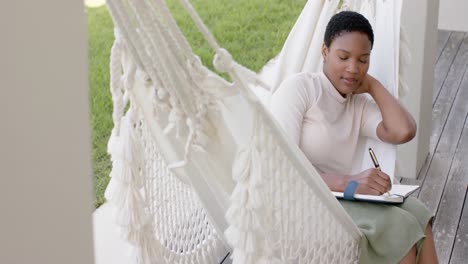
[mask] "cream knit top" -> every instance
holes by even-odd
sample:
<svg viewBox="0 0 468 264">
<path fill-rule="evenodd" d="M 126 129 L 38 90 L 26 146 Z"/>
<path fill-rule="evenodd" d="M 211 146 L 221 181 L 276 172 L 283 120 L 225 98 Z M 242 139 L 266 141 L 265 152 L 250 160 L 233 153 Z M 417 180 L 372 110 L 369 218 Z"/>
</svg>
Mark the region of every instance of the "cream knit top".
<svg viewBox="0 0 468 264">
<path fill-rule="evenodd" d="M 313 165 L 321 172 L 346 174 L 351 172 L 353 156 L 356 150 L 359 136 L 365 136 L 378 139 L 376 133 L 377 126 L 382 119 L 380 111 L 374 101 L 362 94 L 350 95 L 345 98 L 341 96 L 323 72 L 318 73 L 298 73 L 286 79 L 272 96 L 270 107 L 271 111 L 289 136 L 293 139 Z"/>
</svg>

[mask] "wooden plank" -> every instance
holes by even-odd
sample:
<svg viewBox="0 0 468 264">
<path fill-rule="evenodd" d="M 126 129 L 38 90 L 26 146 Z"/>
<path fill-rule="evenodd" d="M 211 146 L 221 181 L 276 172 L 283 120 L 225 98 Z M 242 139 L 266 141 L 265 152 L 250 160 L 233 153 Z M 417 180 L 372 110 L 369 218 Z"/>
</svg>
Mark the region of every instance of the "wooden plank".
<svg viewBox="0 0 468 264">
<path fill-rule="evenodd" d="M 461 44 L 464 38 L 464 33 L 460 32 L 452 32 L 435 66 L 434 74 L 435 73 L 434 79 L 433 100 L 433 106 L 436 101 L 441 91 L 441 87 L 444 85 L 444 81 L 447 77 L 447 74 L 451 68 L 452 64 L 455 64 L 455 59 L 458 55 Z"/>
<path fill-rule="evenodd" d="M 463 211 L 462 215 L 460 219 L 454 246 L 450 260 L 450 264 L 459 264 L 466 263 L 468 256 L 468 187 L 465 194 L 465 197 Z"/>
<path fill-rule="evenodd" d="M 458 52 L 460 48 L 464 35 L 463 33 L 446 31 L 439 30 L 438 50 L 441 52 L 436 63 L 434 74 L 434 90 L 441 90 L 441 86 L 444 85 L 451 88 L 456 80 L 457 79 L 449 78 L 449 83 L 445 84 L 444 82 L 455 59 L 455 56 Z M 419 173 L 417 179 L 403 179 L 400 181 L 404 184 L 413 184 L 422 185 L 432 159 L 432 157 L 438 142 L 446 119 L 449 113 L 440 109 L 441 105 L 434 105 L 432 124 L 433 129 L 430 140 L 429 154 Z M 440 97 L 448 96 L 449 100 L 453 98 L 454 94 L 446 92 Z M 412 196 L 419 196 L 419 191 L 412 194 Z M 451 76 L 456 76 L 458 72 L 451 72 Z M 454 65 L 458 65 L 460 64 L 457 60 Z"/>
<path fill-rule="evenodd" d="M 451 31 L 441 30 L 439 30 L 438 32 L 438 36 L 437 53 L 437 61 L 438 61 L 442 53 L 442 52 L 446 45 L 451 34 Z"/>
<path fill-rule="evenodd" d="M 437 55 L 436 66 L 434 72 L 435 76 L 435 83 L 441 81 L 436 81 L 438 78 L 447 77 L 437 69 L 438 67 L 444 69 L 442 66 L 437 66 L 447 62 L 447 59 L 443 62 L 439 62 L 442 52 L 445 48 L 450 37 L 452 32 L 444 30 L 439 30 L 438 33 Z M 410 178 L 404 178 L 398 179 L 402 184 L 417 185 L 421 185 L 423 181 L 424 175 L 427 171 L 428 164 L 433 157 L 429 154 L 419 172 L 418 176 L 414 179 Z M 420 192 L 414 192 L 411 196 L 417 197 Z M 446 74 L 448 71 L 449 67 L 448 65 Z"/>
<path fill-rule="evenodd" d="M 404 179 L 401 183 L 408 184 L 416 184 L 423 185 L 420 190 L 413 195 L 418 196 L 423 189 L 427 174 L 434 158 L 435 152 L 440 140 L 440 137 L 444 129 L 449 114 L 453 105 L 453 102 L 460 86 L 466 66 L 466 61 L 468 61 L 468 36 L 464 38 L 464 39 L 457 55 L 451 66 L 446 79 L 443 83 L 443 87 L 437 101 L 433 108 L 432 127 L 432 131 L 430 139 L 429 152 L 429 157 L 421 169 L 420 173 L 417 180 Z M 441 75 L 436 72 L 436 77 Z"/>
<path fill-rule="evenodd" d="M 465 88 L 468 86 L 468 74 L 464 74 L 466 72 L 468 57 L 468 37 L 463 42 L 463 52 L 456 59 L 452 67 L 451 72 L 458 74 L 449 74 L 445 84 L 450 85 L 444 88 L 433 112 L 433 116 L 437 117 L 434 123 L 433 134 L 430 139 L 440 130 L 442 130 L 441 136 L 437 145 L 422 186 L 419 196 L 422 202 L 426 204 L 431 212 L 435 215 L 437 211 L 439 203 L 453 159 L 457 145 L 463 129 L 465 118 L 468 112 L 468 89 Z M 445 113 L 449 114 L 448 118 L 445 123 Z M 454 70 L 458 67 L 462 68 L 462 70 Z M 457 80 L 462 80 L 462 84 Z M 455 101 L 452 100 L 455 95 Z"/>
<path fill-rule="evenodd" d="M 449 263 L 452 248 L 454 244 L 461 213 L 463 209 L 468 182 L 468 123 L 466 119 L 468 112 L 465 116 L 463 132 L 457 147 L 451 168 L 436 217 L 433 228 L 435 243 L 440 263 Z M 468 74 L 467 72 L 465 86 L 461 88 L 465 91 L 465 96 L 462 100 L 468 100 Z"/>
</svg>

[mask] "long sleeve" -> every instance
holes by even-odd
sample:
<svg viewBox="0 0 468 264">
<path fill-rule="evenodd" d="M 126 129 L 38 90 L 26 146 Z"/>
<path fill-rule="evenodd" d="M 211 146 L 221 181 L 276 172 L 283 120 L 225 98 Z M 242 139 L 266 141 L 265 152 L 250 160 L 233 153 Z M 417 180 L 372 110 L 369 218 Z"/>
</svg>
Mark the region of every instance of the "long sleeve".
<svg viewBox="0 0 468 264">
<path fill-rule="evenodd" d="M 295 143 L 299 145 L 301 138 L 304 115 L 310 107 L 310 98 L 311 100 L 310 90 L 298 75 L 294 75 L 283 82 L 271 98 L 270 107 L 271 112 L 289 136 L 293 139 Z"/>
</svg>

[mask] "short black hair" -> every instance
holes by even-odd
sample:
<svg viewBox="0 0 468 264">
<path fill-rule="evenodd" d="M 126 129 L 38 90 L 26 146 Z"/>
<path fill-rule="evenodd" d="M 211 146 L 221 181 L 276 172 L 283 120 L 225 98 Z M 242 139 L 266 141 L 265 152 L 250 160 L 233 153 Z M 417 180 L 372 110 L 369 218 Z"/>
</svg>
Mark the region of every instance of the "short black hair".
<svg viewBox="0 0 468 264">
<path fill-rule="evenodd" d="M 324 42 L 326 47 L 330 47 L 333 40 L 344 32 L 359 32 L 363 33 L 367 35 L 371 43 L 371 49 L 373 46 L 374 40 L 374 36 L 373 32 L 372 27 L 369 22 L 364 16 L 359 13 L 351 11 L 343 11 L 336 14 L 332 17 L 327 25 L 324 38 Z"/>
</svg>

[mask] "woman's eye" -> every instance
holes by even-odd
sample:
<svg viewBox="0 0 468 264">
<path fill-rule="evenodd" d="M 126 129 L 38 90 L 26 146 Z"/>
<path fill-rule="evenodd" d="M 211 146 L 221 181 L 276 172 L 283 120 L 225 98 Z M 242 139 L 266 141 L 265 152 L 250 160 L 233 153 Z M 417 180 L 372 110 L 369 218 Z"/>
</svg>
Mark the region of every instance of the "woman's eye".
<svg viewBox="0 0 468 264">
<path fill-rule="evenodd" d="M 367 62 L 367 60 L 359 60 L 359 62 L 366 64 Z"/>
<path fill-rule="evenodd" d="M 344 57 L 339 57 L 341 61 L 342 60 L 346 60 L 348 58 Z"/>
</svg>

